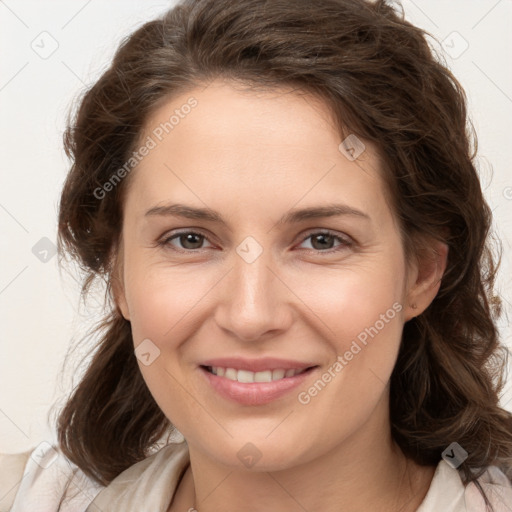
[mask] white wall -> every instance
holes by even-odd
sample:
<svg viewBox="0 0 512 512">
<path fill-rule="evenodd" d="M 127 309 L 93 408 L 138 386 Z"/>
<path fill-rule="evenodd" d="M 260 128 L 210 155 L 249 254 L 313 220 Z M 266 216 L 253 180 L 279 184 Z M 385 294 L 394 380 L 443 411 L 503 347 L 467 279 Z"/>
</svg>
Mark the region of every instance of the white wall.
<svg viewBox="0 0 512 512">
<path fill-rule="evenodd" d="M 63 152 L 61 138 L 68 106 L 83 86 L 95 80 L 108 63 L 121 37 L 130 33 L 143 22 L 156 16 L 174 3 L 154 0 L 76 1 L 26 1 L 2 0 L 0 5 L 0 138 L 2 145 L 0 201 L 1 245 L 0 288 L 0 452 L 14 452 L 27 449 L 44 440 L 54 440 L 54 433 L 45 419 L 52 403 L 63 398 L 71 390 L 70 370 L 59 379 L 63 358 L 71 340 L 76 340 L 98 315 L 94 308 L 78 310 L 79 285 L 66 273 L 59 275 L 56 258 L 51 251 L 56 239 L 58 198 L 68 165 Z M 511 245 L 512 235 L 512 188 L 510 126 L 512 110 L 512 70 L 510 63 L 512 36 L 509 25 L 512 20 L 512 2 L 491 0 L 404 0 L 406 17 L 441 40 L 447 37 L 448 62 L 467 91 L 471 113 L 479 136 L 479 157 L 486 195 L 493 209 L 498 232 L 503 239 L 504 253 L 499 285 L 507 301 L 508 315 L 512 313 Z M 501 402 L 512 411 L 512 384 L 510 380 Z M 40 251 L 49 248 L 48 262 L 42 262 L 32 253 L 34 246 Z M 504 318 L 499 327 L 511 346 L 511 328 Z"/>
</svg>

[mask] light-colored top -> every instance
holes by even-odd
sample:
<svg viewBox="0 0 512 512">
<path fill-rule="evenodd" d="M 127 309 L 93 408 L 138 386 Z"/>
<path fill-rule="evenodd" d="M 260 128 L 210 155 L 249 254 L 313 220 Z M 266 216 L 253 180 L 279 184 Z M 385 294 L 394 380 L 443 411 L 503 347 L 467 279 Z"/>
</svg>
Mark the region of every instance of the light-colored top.
<svg viewBox="0 0 512 512">
<path fill-rule="evenodd" d="M 107 486 L 96 484 L 54 447 L 49 457 L 34 450 L 12 455 L 0 455 L 0 512 L 57 512 L 67 484 L 69 484 L 68 499 L 61 505 L 60 512 L 166 512 L 182 476 L 190 462 L 187 443 L 183 442 L 167 444 L 157 452 L 130 467 L 119 475 Z M 475 484 L 471 483 L 464 489 L 459 470 L 452 468 L 445 460 L 440 460 L 428 491 L 417 512 L 485 512 L 485 503 Z M 496 512 L 512 512 L 512 484 L 500 469 L 491 465 L 478 480 L 485 491 Z"/>
</svg>

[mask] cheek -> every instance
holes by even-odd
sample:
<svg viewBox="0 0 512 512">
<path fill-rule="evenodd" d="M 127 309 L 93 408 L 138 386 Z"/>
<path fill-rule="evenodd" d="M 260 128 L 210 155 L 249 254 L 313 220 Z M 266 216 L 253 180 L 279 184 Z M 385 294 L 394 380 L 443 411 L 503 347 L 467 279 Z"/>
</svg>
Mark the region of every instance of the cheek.
<svg viewBox="0 0 512 512">
<path fill-rule="evenodd" d="M 213 285 L 214 281 L 208 286 L 205 279 L 198 279 L 196 270 L 147 267 L 143 270 L 131 272 L 131 281 L 130 308 L 133 313 L 131 323 L 133 340 L 136 351 L 138 346 L 145 346 L 151 354 L 151 364 L 145 365 L 139 357 L 139 367 L 144 380 L 152 396 L 169 420 L 184 434 L 189 432 L 188 423 L 183 419 L 200 417 L 203 413 L 198 401 L 190 398 L 195 394 L 190 392 L 189 373 L 184 371 L 182 346 L 185 350 L 188 346 L 186 342 L 200 326 L 197 315 L 201 310 L 201 299 Z"/>
<path fill-rule="evenodd" d="M 302 403 L 311 403 L 315 408 L 326 401 L 339 406 L 331 412 L 338 411 L 346 421 L 348 415 L 364 414 L 363 408 L 372 408 L 381 395 L 394 367 L 400 344 L 403 325 L 402 312 L 404 308 L 402 294 L 403 272 L 400 259 L 380 257 L 371 262 L 345 269 L 338 269 L 328 272 L 324 269 L 318 270 L 317 275 L 309 274 L 307 280 L 297 281 L 297 287 L 293 289 L 316 315 L 308 315 L 314 325 L 311 334 L 317 337 L 316 343 L 323 346 L 323 352 L 330 354 L 330 359 L 318 385 L 312 390 L 305 389 Z M 321 393 L 323 398 L 315 399 Z"/>
<path fill-rule="evenodd" d="M 311 339 L 307 354 L 316 346 L 325 363 L 324 384 L 312 383 L 314 388 L 299 389 L 293 403 L 312 434 L 339 436 L 339 424 L 348 432 L 356 428 L 371 414 L 382 395 L 397 356 L 402 329 L 401 298 L 403 271 L 399 257 L 384 257 L 382 253 L 359 263 L 336 268 L 317 265 L 299 269 L 281 268 L 278 273 L 291 291 L 287 291 L 288 302 L 282 306 L 295 308 L 296 320 L 291 329 L 305 332 Z M 139 365 L 144 379 L 158 405 L 185 436 L 194 434 L 188 418 L 204 418 L 204 412 L 197 401 L 192 399 L 194 383 L 185 364 L 196 349 L 194 343 L 204 343 L 206 338 L 197 331 L 214 327 L 211 320 L 215 312 L 215 304 L 208 300 L 208 294 L 219 280 L 219 268 L 201 268 L 192 265 L 177 267 L 147 264 L 128 268 L 133 337 L 135 346 L 148 337 L 158 348 L 162 355 L 150 366 Z"/>
<path fill-rule="evenodd" d="M 135 346 L 144 338 L 149 338 L 159 345 L 165 340 L 169 344 L 174 339 L 179 339 L 176 335 L 188 317 L 199 305 L 201 299 L 214 283 L 209 284 L 206 274 L 193 265 L 189 266 L 175 267 L 158 264 L 154 265 L 143 262 L 135 262 L 126 270 L 129 277 L 129 304 L 132 315 L 132 329 Z"/>
<path fill-rule="evenodd" d="M 297 320 L 306 329 L 311 328 L 312 334 L 330 340 L 340 354 L 350 349 L 351 341 L 357 338 L 364 344 L 366 332 L 374 326 L 385 335 L 391 335 L 390 329 L 401 317 L 396 307 L 402 299 L 403 270 L 399 256 L 380 253 L 363 262 L 330 267 L 321 265 L 309 267 L 306 273 L 303 267 L 292 269 L 283 268 L 279 272 L 284 283 L 290 288 L 289 299 L 282 307 L 293 307 L 298 314 Z M 155 264 L 134 260 L 127 265 L 129 303 L 132 319 L 132 329 L 135 346 L 148 337 L 157 345 L 171 352 L 193 333 L 194 324 L 198 330 L 201 322 L 214 315 L 215 305 L 208 301 L 208 292 L 217 287 L 219 266 L 209 268 L 188 264 L 173 267 L 161 263 Z M 401 325 L 393 330 L 399 336 Z"/>
<path fill-rule="evenodd" d="M 382 351 L 388 349 L 393 353 L 393 347 L 399 343 L 402 326 L 401 322 L 402 300 L 399 289 L 393 282 L 369 280 L 365 277 L 357 282 L 345 283 L 345 291 L 339 301 L 339 307 L 336 311 L 332 311 L 332 321 L 334 325 L 334 331 L 339 334 L 338 352 L 357 351 L 357 347 L 352 349 L 354 342 L 360 345 L 363 349 L 373 347 L 372 340 L 378 340 Z M 369 351 L 369 355 L 375 352 Z M 348 353 L 347 358 L 351 357 Z"/>
<path fill-rule="evenodd" d="M 352 340 L 359 336 L 364 343 L 365 331 L 375 325 L 386 336 L 394 336 L 401 331 L 404 271 L 399 258 L 386 257 L 382 253 L 362 263 L 335 268 L 319 268 L 289 276 L 287 281 L 293 284 L 293 291 L 307 307 L 302 308 L 304 312 L 309 308 L 315 315 L 317 325 L 341 352 L 346 350 Z M 311 312 L 305 317 L 312 317 Z"/>
<path fill-rule="evenodd" d="M 316 380 L 312 380 L 308 385 L 298 390 L 296 398 L 297 418 L 303 418 L 307 423 L 310 435 L 318 437 L 318 443 L 324 443 L 326 439 L 350 436 L 360 428 L 376 410 L 386 393 L 386 388 L 395 364 L 400 344 L 402 327 L 401 312 L 402 307 L 399 301 L 393 302 L 393 289 L 366 297 L 347 287 L 347 294 L 341 294 L 336 303 L 327 301 L 324 304 L 326 313 L 323 318 L 335 334 L 329 332 L 328 337 L 318 339 L 317 344 L 322 344 L 330 355 L 329 360 L 319 373 Z M 380 409 L 383 414 L 387 407 Z"/>
</svg>

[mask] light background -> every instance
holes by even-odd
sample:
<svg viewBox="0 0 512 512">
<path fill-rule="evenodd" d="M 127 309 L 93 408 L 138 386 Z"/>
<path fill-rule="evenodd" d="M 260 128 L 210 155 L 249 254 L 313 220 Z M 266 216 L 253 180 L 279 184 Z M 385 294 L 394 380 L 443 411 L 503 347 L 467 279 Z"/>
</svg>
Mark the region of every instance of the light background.
<svg viewBox="0 0 512 512">
<path fill-rule="evenodd" d="M 98 307 L 79 308 L 79 283 L 66 273 L 59 275 L 56 258 L 49 252 L 43 262 L 45 244 L 55 244 L 59 194 L 69 165 L 62 148 L 62 134 L 69 107 L 83 87 L 94 82 L 109 63 L 118 44 L 124 36 L 173 5 L 172 1 L 97 0 L 81 1 L 26 1 L 0 0 L 0 138 L 2 146 L 0 169 L 0 255 L 0 452 L 9 453 L 25 450 L 45 440 L 53 443 L 55 436 L 46 415 L 55 401 L 62 402 L 72 387 L 73 365 L 60 375 L 65 354 L 70 343 L 78 340 L 98 317 Z M 443 45 L 438 47 L 468 95 L 470 113 L 479 137 L 479 165 L 486 196 L 493 210 L 497 232 L 503 243 L 503 258 L 498 287 L 504 298 L 508 319 L 512 313 L 511 243 L 512 239 L 512 180 L 511 163 L 512 71 L 510 60 L 512 52 L 512 0 L 403 0 L 407 19 L 432 33 Z M 500 324 L 500 330 L 508 345 L 512 346 L 510 325 L 505 315 Z M 512 411 L 512 383 L 509 379 L 501 404 Z"/>
</svg>

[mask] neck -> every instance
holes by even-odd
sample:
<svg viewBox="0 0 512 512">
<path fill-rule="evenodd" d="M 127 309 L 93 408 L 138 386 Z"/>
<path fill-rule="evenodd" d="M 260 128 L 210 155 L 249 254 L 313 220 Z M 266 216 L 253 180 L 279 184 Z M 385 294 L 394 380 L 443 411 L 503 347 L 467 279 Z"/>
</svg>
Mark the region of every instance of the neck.
<svg viewBox="0 0 512 512">
<path fill-rule="evenodd" d="M 286 512 L 309 510 L 356 512 L 375 510 L 383 512 L 414 512 L 422 502 L 433 477 L 435 467 L 422 467 L 407 459 L 392 440 L 386 416 L 375 414 L 368 422 L 337 446 L 315 458 L 290 468 L 270 472 L 242 471 L 238 468 L 220 466 L 194 446 L 189 445 L 191 463 L 184 475 L 169 510 L 184 511 L 192 509 L 198 512 L 237 511 L 260 512 L 271 509 Z M 387 401 L 381 407 L 387 407 Z"/>
</svg>

